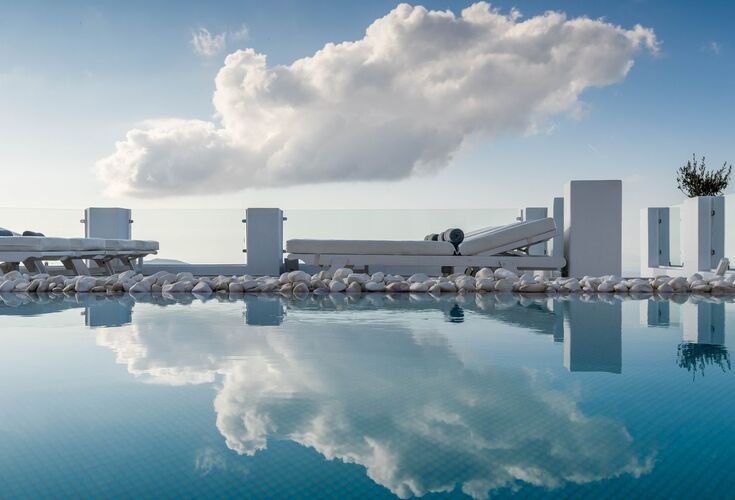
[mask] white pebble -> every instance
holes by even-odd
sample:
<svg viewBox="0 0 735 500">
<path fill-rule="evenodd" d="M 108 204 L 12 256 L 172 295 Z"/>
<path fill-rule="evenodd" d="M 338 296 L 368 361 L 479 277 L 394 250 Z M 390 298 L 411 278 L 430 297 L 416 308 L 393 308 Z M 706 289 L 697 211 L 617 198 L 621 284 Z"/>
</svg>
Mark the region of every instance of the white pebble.
<svg viewBox="0 0 735 500">
<path fill-rule="evenodd" d="M 382 281 L 378 282 L 372 280 L 364 283 L 363 287 L 366 291 L 371 292 L 383 292 L 387 289 L 385 285 Z"/>
</svg>

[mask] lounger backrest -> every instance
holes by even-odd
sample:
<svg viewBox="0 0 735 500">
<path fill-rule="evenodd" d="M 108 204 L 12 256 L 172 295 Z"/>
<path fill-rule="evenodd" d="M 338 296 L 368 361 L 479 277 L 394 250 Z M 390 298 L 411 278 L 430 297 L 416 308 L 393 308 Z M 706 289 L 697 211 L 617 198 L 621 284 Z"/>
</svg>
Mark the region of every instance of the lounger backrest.
<svg viewBox="0 0 735 500">
<path fill-rule="evenodd" d="M 484 232 L 477 232 L 466 238 L 459 246 L 459 254 L 464 255 L 471 255 L 486 254 L 496 249 L 509 250 L 508 245 L 518 244 L 515 248 L 521 248 L 537 242 L 533 240 L 540 236 L 551 238 L 556 228 L 553 217 L 536 220 L 516 223 L 501 227 L 490 229 Z"/>
<path fill-rule="evenodd" d="M 370 240 L 328 240 L 306 239 L 294 239 L 286 241 L 286 248 L 287 252 L 295 254 L 357 255 L 438 255 L 443 256 L 455 254 L 455 248 L 450 242 L 442 241 L 428 241 L 424 240 L 414 241 Z"/>
<path fill-rule="evenodd" d="M 514 227 L 520 224 L 523 224 L 523 222 L 517 222 L 506 225 L 500 226 L 491 226 L 475 230 L 465 233 L 465 240 L 476 237 L 493 233 L 499 231 Z"/>
<path fill-rule="evenodd" d="M 123 252 L 128 251 L 136 253 L 143 252 L 156 252 L 159 248 L 158 241 L 138 240 L 115 240 L 96 238 L 69 238 L 26 236 L 7 236 L 0 238 L 0 252 L 38 252 L 59 253 L 63 252 L 112 251 Z"/>
</svg>

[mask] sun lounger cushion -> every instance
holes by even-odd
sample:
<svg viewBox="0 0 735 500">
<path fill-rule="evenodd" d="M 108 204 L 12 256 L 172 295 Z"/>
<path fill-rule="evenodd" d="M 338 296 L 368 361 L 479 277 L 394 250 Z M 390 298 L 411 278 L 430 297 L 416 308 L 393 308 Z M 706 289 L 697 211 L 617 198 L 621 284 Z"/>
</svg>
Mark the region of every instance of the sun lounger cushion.
<svg viewBox="0 0 735 500">
<path fill-rule="evenodd" d="M 71 250 L 77 252 L 96 252 L 94 251 L 103 252 L 105 249 L 105 240 L 101 238 L 70 238 L 69 241 L 71 246 Z"/>
<path fill-rule="evenodd" d="M 49 237 L 26 237 L 29 238 L 39 238 L 41 241 L 42 250 L 48 252 L 67 252 L 71 250 L 71 246 L 69 241 L 67 238 Z"/>
<path fill-rule="evenodd" d="M 10 236 L 14 236 L 14 234 L 13 232 L 6 229 L 0 227 L 0 236 L 6 237 Z"/>
<path fill-rule="evenodd" d="M 95 238 L 68 238 L 25 236 L 8 236 L 0 238 L 0 252 L 47 252 L 51 253 L 66 252 L 89 252 L 111 250 L 119 252 L 152 252 L 158 250 L 160 244 L 156 241 L 138 240 L 118 240 Z"/>
<path fill-rule="evenodd" d="M 66 252 L 70 250 L 69 240 L 62 238 L 29 236 L 13 236 L 9 237 L 3 237 L 0 241 L 0 251 L 11 252 L 46 252 L 50 253 L 61 252 Z"/>
<path fill-rule="evenodd" d="M 453 255 L 455 251 L 454 247 L 451 243 L 443 241 L 404 241 L 382 240 L 328 240 L 306 239 L 294 239 L 286 241 L 286 249 L 289 253 L 302 254 L 362 255 Z"/>
<path fill-rule="evenodd" d="M 27 230 L 22 233 L 22 236 L 31 236 L 42 237 L 46 236 L 42 233 Z"/>
<path fill-rule="evenodd" d="M 38 237 L 31 237 L 11 236 L 9 237 L 3 237 L 0 241 L 0 251 L 7 252 L 13 252 L 17 251 L 24 252 L 33 252 L 42 251 L 42 238 Z"/>
<path fill-rule="evenodd" d="M 490 228 L 485 232 L 476 232 L 466 238 L 458 247 L 460 255 L 475 255 L 486 252 L 517 242 L 523 243 L 521 246 L 526 246 L 527 240 L 532 237 L 541 235 L 555 231 L 556 227 L 553 218 L 545 218 L 537 220 L 522 222 L 502 227 Z"/>
<path fill-rule="evenodd" d="M 108 251 L 121 252 L 143 252 L 158 251 L 158 241 L 137 240 L 109 239 L 103 240 L 105 243 L 104 249 Z"/>
</svg>

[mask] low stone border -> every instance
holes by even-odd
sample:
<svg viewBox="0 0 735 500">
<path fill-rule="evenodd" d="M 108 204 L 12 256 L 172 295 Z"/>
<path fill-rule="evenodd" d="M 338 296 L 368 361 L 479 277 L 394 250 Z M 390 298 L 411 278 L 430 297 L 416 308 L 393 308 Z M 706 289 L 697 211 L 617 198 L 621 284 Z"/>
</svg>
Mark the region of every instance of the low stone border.
<svg viewBox="0 0 735 500">
<path fill-rule="evenodd" d="M 431 277 L 424 274 L 416 274 L 406 277 L 378 272 L 373 274 L 357 273 L 346 267 L 332 272 L 324 271 L 311 275 L 303 271 L 293 271 L 277 277 L 228 276 L 206 277 L 195 277 L 190 273 L 173 274 L 163 271 L 147 276 L 131 271 L 104 277 L 32 275 L 14 271 L 0 276 L 0 293 L 14 292 L 45 293 L 190 293 L 205 295 L 219 292 L 242 293 L 326 294 L 331 293 L 433 293 L 511 292 L 555 294 L 578 293 L 613 293 L 656 294 L 695 293 L 720 294 L 735 293 L 735 275 L 706 277 L 697 273 L 687 278 L 662 276 L 649 279 L 643 278 L 625 279 L 615 276 L 545 279 L 542 273 L 517 273 L 511 270 L 482 268 L 473 276 L 458 274 L 442 277 Z"/>
</svg>

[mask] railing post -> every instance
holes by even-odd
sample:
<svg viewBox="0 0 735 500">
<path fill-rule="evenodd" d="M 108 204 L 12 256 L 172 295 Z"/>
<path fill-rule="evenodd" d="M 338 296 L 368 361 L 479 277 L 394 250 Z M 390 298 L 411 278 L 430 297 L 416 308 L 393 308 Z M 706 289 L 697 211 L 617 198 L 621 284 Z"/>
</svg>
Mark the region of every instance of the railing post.
<svg viewBox="0 0 735 500">
<path fill-rule="evenodd" d="M 245 220 L 246 226 L 246 235 L 247 273 L 253 275 L 263 275 L 276 276 L 280 274 L 283 261 L 283 223 L 284 219 L 282 210 L 275 208 L 247 208 Z"/>
<path fill-rule="evenodd" d="M 131 217 L 131 210 L 124 208 L 100 207 L 90 207 L 85 210 L 83 222 L 85 226 L 85 238 L 121 239 L 131 240 L 131 225 L 133 221 Z"/>
</svg>

